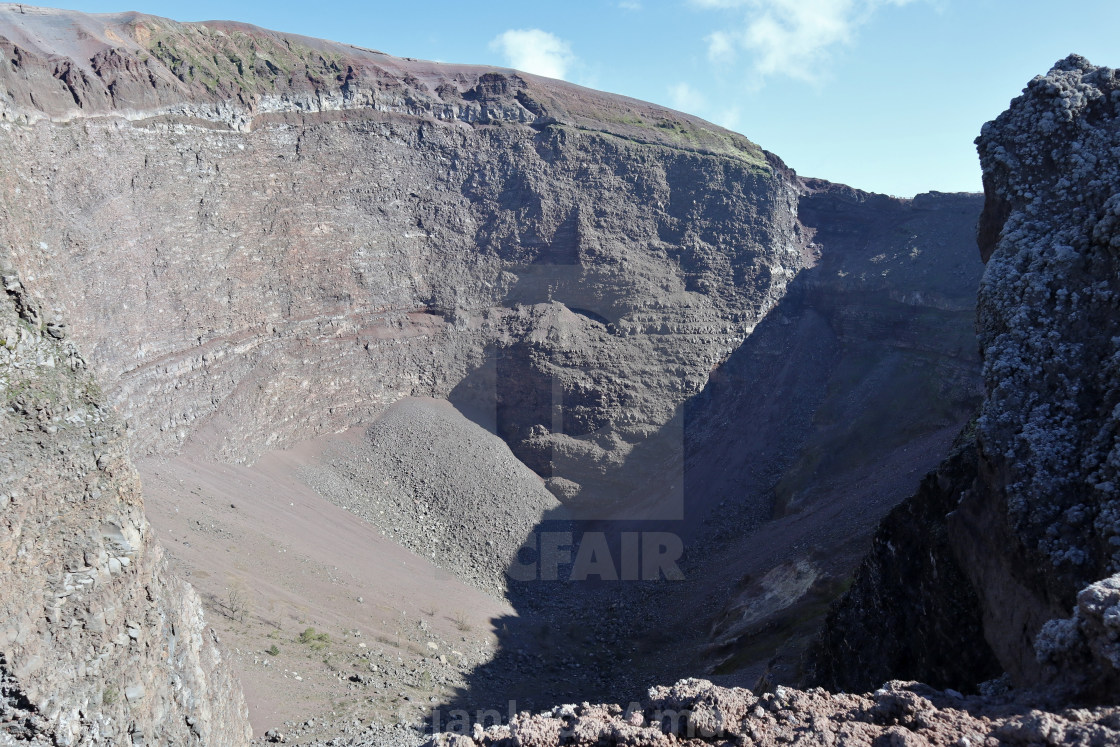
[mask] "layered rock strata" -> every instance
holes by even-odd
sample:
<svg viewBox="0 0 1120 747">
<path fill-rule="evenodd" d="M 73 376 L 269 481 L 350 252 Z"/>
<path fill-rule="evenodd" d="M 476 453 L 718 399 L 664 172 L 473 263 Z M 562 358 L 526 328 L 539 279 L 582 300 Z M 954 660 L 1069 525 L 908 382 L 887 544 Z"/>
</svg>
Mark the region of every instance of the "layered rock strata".
<svg viewBox="0 0 1120 747">
<path fill-rule="evenodd" d="M 225 458 L 252 458 L 263 450 L 363 421 L 403 395 L 448 396 L 473 371 L 456 396 L 479 407 L 523 461 L 548 478 L 555 460 L 567 464 L 569 494 L 622 461 L 633 445 L 662 426 L 771 307 L 795 272 L 811 261 L 795 221 L 797 190 L 784 169 L 751 142 L 686 115 L 520 73 L 401 60 L 374 52 L 232 24 L 192 25 L 135 15 L 99 16 L 5 9 L 7 120 L 3 148 L 6 233 L 29 283 L 50 288 L 133 431 L 135 453 L 168 452 L 193 439 Z M 221 67 L 236 57 L 237 74 Z"/>
<path fill-rule="evenodd" d="M 800 177 L 746 139 L 679 112 L 509 70 L 429 63 L 233 23 L 182 24 L 139 14 L 88 15 L 5 4 L 0 7 L 0 228 L 26 284 L 53 299 L 128 427 L 132 454 L 157 456 L 187 450 L 220 460 L 252 460 L 266 451 L 370 421 L 407 395 L 446 398 L 500 436 L 561 501 L 596 518 L 673 519 L 672 532 L 740 537 L 771 517 L 791 518 L 799 533 L 774 564 L 799 563 L 810 552 L 828 557 L 826 597 L 854 562 L 855 549 L 836 552 L 834 543 L 864 536 L 877 515 L 905 495 L 904 476 L 930 468 L 977 395 L 969 326 L 976 263 L 963 261 L 963 239 L 979 207 L 974 197 L 938 194 L 900 201 Z M 700 558 L 711 548 L 695 549 L 696 575 L 711 575 L 714 605 L 703 614 L 731 620 L 753 605 L 741 582 L 772 569 Z M 410 475 L 391 501 L 403 524 L 427 521 L 414 507 L 437 506 Z M 855 523 L 799 513 L 839 496 L 875 502 Z M 717 631 L 721 646 L 736 646 L 749 632 L 740 619 Z M 882 411 L 919 399 L 927 407 L 903 419 L 883 418 Z M 434 549 L 447 568 L 464 560 L 443 542 Z M 758 439 L 762 422 L 781 426 L 781 438 Z M 499 563 L 490 557 L 487 585 L 494 588 Z M 750 458 L 718 458 L 743 444 Z M 354 508 L 358 499 L 343 489 L 335 500 Z"/>
</svg>

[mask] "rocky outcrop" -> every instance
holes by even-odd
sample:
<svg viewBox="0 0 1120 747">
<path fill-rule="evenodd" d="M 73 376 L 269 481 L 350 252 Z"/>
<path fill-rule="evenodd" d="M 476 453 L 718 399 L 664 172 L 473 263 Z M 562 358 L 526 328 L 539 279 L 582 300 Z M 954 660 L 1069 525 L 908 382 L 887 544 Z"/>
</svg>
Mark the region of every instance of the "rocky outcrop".
<svg viewBox="0 0 1120 747">
<path fill-rule="evenodd" d="M 1057 64 L 1047 76 L 1036 78 L 1006 113 L 987 125 L 977 143 L 987 178 L 986 192 L 1007 206 L 1007 215 L 979 291 L 978 323 L 987 393 L 978 424 L 982 462 L 977 488 L 961 502 L 961 523 L 990 517 L 1004 543 L 986 543 L 971 553 L 971 577 L 980 594 L 993 647 L 1015 677 L 1028 681 L 1040 677 L 1035 657 L 1014 661 L 1012 652 L 1032 640 L 1046 618 L 1068 614 L 1080 589 L 1120 569 L 1120 391 L 1118 250 L 1120 246 L 1120 84 L 1115 70 L 1095 67 L 1076 55 Z M 1015 628 L 998 612 L 1000 572 L 1010 572 L 1010 582 L 1027 591 Z"/>
<path fill-rule="evenodd" d="M 1120 413 L 1117 249 L 1120 245 L 1120 77 L 1073 55 L 1033 81 L 1003 115 L 985 126 L 977 142 L 985 177 L 986 205 L 978 236 L 988 264 L 979 293 L 978 326 L 986 391 L 975 430 L 975 467 L 961 474 L 951 461 L 941 469 L 958 473 L 945 489 L 922 495 L 926 539 L 907 552 L 945 556 L 946 544 L 975 596 L 930 588 L 926 580 L 893 577 L 885 557 L 869 559 L 851 593 L 834 614 L 825 636 L 825 659 L 837 661 L 861 624 L 882 624 L 863 615 L 878 597 L 903 599 L 898 611 L 923 603 L 943 630 L 980 616 L 984 641 L 1014 683 L 1084 700 L 1114 702 L 1118 694 L 1114 645 L 1115 573 L 1120 565 L 1117 487 L 1120 483 Z M 917 647 L 929 624 L 879 640 L 862 642 L 862 655 L 876 658 L 882 649 Z M 955 647 L 923 663 L 912 676 L 934 679 L 947 663 L 963 664 Z M 955 673 L 957 687 L 970 687 L 989 673 L 987 666 L 966 666 Z M 885 524 L 876 545 L 904 542 L 912 530 Z M 983 647 L 974 634 L 962 649 L 973 653 Z"/>
<path fill-rule="evenodd" d="M 463 734 L 443 733 L 427 743 L 431 747 L 594 745 L 637 745 L 653 747 L 747 744 L 768 747 L 774 745 L 829 746 L 834 744 L 918 747 L 930 745 L 1049 744 L 1109 745 L 1120 739 L 1120 715 L 1115 708 L 1075 709 L 1052 713 L 995 699 L 965 697 L 953 691 L 938 691 L 919 683 L 894 681 L 866 695 L 832 694 L 822 689 L 803 691 L 785 688 L 758 695 L 746 689 L 717 687 L 704 680 L 687 679 L 670 686 L 652 687 L 645 702 L 632 702 L 625 708 L 617 704 L 559 706 L 542 714 L 520 713 L 503 726 L 470 725 Z"/>
<path fill-rule="evenodd" d="M 241 692 L 205 619 L 198 595 L 169 571 L 143 512 L 139 481 L 129 461 L 124 433 L 62 321 L 46 310 L 7 267 L 0 307 L 0 393 L 5 398 L 0 420 L 0 553 L 6 560 L 0 568 L 0 740 L 52 745 L 205 743 L 245 744 L 249 737 L 247 714 Z"/>
</svg>

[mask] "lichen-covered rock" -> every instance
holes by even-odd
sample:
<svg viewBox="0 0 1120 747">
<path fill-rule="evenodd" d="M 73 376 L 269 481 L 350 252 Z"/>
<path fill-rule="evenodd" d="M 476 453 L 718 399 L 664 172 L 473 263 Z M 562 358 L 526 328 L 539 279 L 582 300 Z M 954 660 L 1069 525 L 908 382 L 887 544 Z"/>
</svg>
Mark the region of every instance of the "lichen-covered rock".
<svg viewBox="0 0 1120 747">
<path fill-rule="evenodd" d="M 1047 618 L 1065 616 L 1082 588 L 1120 569 L 1120 325 L 1120 78 L 1114 70 L 1094 66 L 1073 55 L 1031 82 L 1005 113 L 985 126 L 978 142 L 988 202 L 1001 208 L 991 211 L 987 236 L 998 235 L 979 291 L 978 332 L 984 358 L 985 398 L 977 425 L 981 456 L 980 479 L 963 500 L 959 514 L 958 542 L 978 527 L 988 542 L 970 542 L 960 548 L 984 609 L 986 635 L 1008 671 L 1022 683 L 1038 682 L 1042 676 L 1029 645 Z"/>
<path fill-rule="evenodd" d="M 977 142 L 985 174 L 986 194 L 1009 209 L 980 287 L 978 324 L 987 393 L 977 427 L 993 488 L 1001 493 L 1010 523 L 1026 550 L 1049 564 L 1043 572 L 1048 596 L 1067 605 L 1081 586 L 1120 569 L 1120 416 L 1115 410 L 1120 401 L 1120 228 L 1120 78 L 1114 70 L 1095 67 L 1076 55 L 1058 63 L 1048 75 L 1036 78 L 1004 114 L 986 126 Z"/>
<path fill-rule="evenodd" d="M 1044 672 L 1049 683 L 1064 693 L 1076 697 L 1092 694 L 1099 699 L 1120 694 L 1120 573 L 1089 585 L 1079 593 L 1072 617 L 1049 620 L 1033 642 L 1037 658 L 1044 667 Z"/>
<path fill-rule="evenodd" d="M 75 345 L 52 331 L 42 307 L 10 269 L 5 269 L 0 311 L 0 556 L 6 560 L 0 567 L 0 742 L 10 739 L 52 745 L 204 743 L 218 745 L 246 744 L 250 735 L 243 697 L 203 616 L 201 602 L 190 586 L 169 572 L 143 512 L 138 478 L 127 458 L 125 436 Z"/>
</svg>

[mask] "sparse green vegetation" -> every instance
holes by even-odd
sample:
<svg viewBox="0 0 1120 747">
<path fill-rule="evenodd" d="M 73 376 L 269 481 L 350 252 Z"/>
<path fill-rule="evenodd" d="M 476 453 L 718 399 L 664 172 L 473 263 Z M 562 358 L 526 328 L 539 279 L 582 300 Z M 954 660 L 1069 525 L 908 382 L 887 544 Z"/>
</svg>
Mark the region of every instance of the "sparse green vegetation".
<svg viewBox="0 0 1120 747">
<path fill-rule="evenodd" d="M 104 399 L 104 392 L 94 378 L 91 375 L 87 380 L 85 386 L 84 396 L 87 401 L 92 404 L 101 403 Z"/>
<path fill-rule="evenodd" d="M 279 647 L 274 643 L 268 649 L 267 648 L 265 652 L 271 656 L 275 656 L 279 655 L 280 651 Z"/>
<path fill-rule="evenodd" d="M 226 32 L 204 26 L 170 28 L 156 25 L 147 29 L 151 34 L 146 43 L 148 51 L 184 82 L 199 82 L 211 93 L 274 89 L 282 77 L 303 76 L 314 79 L 330 77 L 340 71 L 340 59 L 335 55 L 321 53 L 303 45 L 290 41 L 281 42 L 269 36 L 256 36 L 240 32 Z"/>
<path fill-rule="evenodd" d="M 710 129 L 692 121 L 662 117 L 648 119 L 634 114 L 619 114 L 603 111 L 594 113 L 594 118 L 606 124 L 617 124 L 649 131 L 652 139 L 648 142 L 640 136 L 629 135 L 609 128 L 602 130 L 587 126 L 576 127 L 584 131 L 595 132 L 643 144 L 657 143 L 671 147 L 675 145 L 686 150 L 717 155 L 729 156 L 750 163 L 753 168 L 761 172 L 769 172 L 770 168 L 761 149 L 744 136 L 714 127 Z"/>
<path fill-rule="evenodd" d="M 107 706 L 115 704 L 119 697 L 119 690 L 114 686 L 110 685 L 102 692 L 102 703 Z"/>
<path fill-rule="evenodd" d="M 714 157 L 729 157 L 747 165 L 752 174 L 763 176 L 771 173 L 771 169 L 760 149 L 745 138 L 729 133 L 722 133 L 706 130 L 697 130 L 705 135 L 694 141 L 678 137 L 664 138 L 668 130 L 651 125 L 644 126 L 652 133 L 648 140 L 636 134 L 626 134 L 603 128 L 587 126 L 574 126 L 575 130 L 599 135 L 619 142 L 647 146 L 661 146 Z M 555 127 L 569 127 L 566 125 L 551 125 Z M 662 137 L 652 134 L 657 133 Z"/>
<path fill-rule="evenodd" d="M 325 632 L 317 632 L 314 627 L 307 627 L 300 635 L 298 639 L 300 643 L 309 645 L 311 649 L 316 651 L 324 649 L 331 641 L 329 634 Z"/>
</svg>

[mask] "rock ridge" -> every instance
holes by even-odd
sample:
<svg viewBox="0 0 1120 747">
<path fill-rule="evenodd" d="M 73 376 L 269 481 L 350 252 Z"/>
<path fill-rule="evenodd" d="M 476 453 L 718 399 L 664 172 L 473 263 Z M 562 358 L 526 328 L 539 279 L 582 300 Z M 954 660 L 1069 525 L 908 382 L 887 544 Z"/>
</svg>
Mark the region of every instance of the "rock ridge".
<svg viewBox="0 0 1120 747">
<path fill-rule="evenodd" d="M 522 124 L 542 129 L 557 125 L 602 132 L 634 141 L 737 157 L 767 169 L 768 161 L 780 162 L 747 139 L 692 116 L 635 100 L 505 68 L 437 63 L 398 57 L 356 46 L 267 30 L 249 24 L 225 21 L 185 23 L 139 13 L 87 14 L 4 2 L 0 7 L 5 29 L 1 42 L 9 86 L 0 101 L 0 119 L 28 124 L 43 119 L 60 122 L 105 115 L 133 120 L 170 116 L 245 131 L 268 122 L 295 121 L 307 114 L 396 114 L 470 125 Z"/>
</svg>

